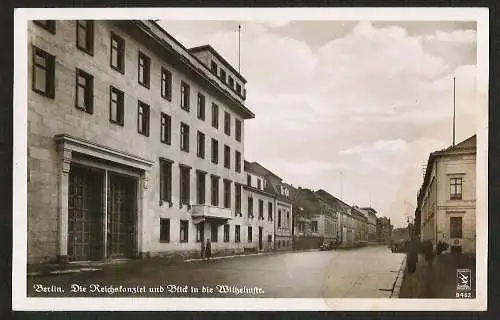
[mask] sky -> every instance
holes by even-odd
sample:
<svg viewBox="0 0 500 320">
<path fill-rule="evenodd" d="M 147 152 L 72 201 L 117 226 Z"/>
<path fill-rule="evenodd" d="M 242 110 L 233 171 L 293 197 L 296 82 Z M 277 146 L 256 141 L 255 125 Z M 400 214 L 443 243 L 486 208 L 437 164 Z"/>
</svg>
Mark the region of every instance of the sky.
<svg viewBox="0 0 500 320">
<path fill-rule="evenodd" d="M 294 186 L 315 190 L 324 189 L 350 205 L 370 206 L 377 210 L 377 216 L 388 216 L 395 227 L 406 226 L 407 214 L 413 214 L 416 203 L 416 194 L 422 183 L 423 170 L 430 152 L 452 145 L 453 81 L 455 76 L 456 124 L 456 141 L 460 142 L 476 133 L 477 99 L 476 77 L 477 47 L 476 22 L 429 21 L 425 22 L 334 21 L 182 21 L 159 21 L 166 30 L 187 48 L 209 44 L 238 70 L 238 25 L 241 25 L 241 74 L 248 80 L 246 105 L 256 114 L 255 118 L 245 122 L 244 159 L 258 162 Z"/>
</svg>

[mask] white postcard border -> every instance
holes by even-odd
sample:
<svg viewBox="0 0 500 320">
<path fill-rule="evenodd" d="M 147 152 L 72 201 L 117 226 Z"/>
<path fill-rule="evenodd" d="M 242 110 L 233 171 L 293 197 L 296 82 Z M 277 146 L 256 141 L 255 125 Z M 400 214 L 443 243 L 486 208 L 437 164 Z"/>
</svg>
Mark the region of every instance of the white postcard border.
<svg viewBox="0 0 500 320">
<path fill-rule="evenodd" d="M 14 64 L 13 149 L 13 219 L 12 302 L 13 310 L 39 311 L 86 310 L 120 310 L 124 311 L 157 310 L 291 310 L 335 311 L 339 310 L 374 311 L 390 310 L 411 311 L 415 310 L 458 311 L 486 310 L 487 304 L 488 189 L 488 87 L 489 65 L 489 12 L 487 8 L 268 8 L 167 8 L 163 10 L 155 8 L 20 8 L 15 10 Z M 26 286 L 27 260 L 27 94 L 28 87 L 27 70 L 27 21 L 33 19 L 144 19 L 189 20 L 327 20 L 414 21 L 477 21 L 477 55 L 478 117 L 477 146 L 476 257 L 476 299 L 338 299 L 218 298 L 27 298 Z"/>
</svg>

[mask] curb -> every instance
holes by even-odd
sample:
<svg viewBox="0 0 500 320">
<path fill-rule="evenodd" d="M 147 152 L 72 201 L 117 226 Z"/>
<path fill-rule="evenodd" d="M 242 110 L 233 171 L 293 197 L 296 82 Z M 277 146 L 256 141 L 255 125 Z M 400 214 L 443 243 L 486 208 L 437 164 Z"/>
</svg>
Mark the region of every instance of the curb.
<svg viewBox="0 0 500 320">
<path fill-rule="evenodd" d="M 406 256 L 405 256 L 402 261 L 396 280 L 395 280 L 392 292 L 390 296 L 390 298 L 399 298 L 401 288 L 404 276 L 404 271 L 406 267 Z"/>
</svg>

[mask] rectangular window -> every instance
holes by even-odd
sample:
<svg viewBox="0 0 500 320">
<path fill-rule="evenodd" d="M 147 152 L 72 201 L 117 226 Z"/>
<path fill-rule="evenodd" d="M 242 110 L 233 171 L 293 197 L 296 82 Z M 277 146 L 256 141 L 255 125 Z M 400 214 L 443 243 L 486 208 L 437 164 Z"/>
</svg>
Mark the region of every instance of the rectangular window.
<svg viewBox="0 0 500 320">
<path fill-rule="evenodd" d="M 268 243 L 272 243 L 272 235 L 268 235 Z"/>
<path fill-rule="evenodd" d="M 252 241 L 252 227 L 250 226 L 248 226 L 248 234 L 247 232 L 248 238 L 248 242 L 251 243 Z"/>
<path fill-rule="evenodd" d="M 110 85 L 110 119 L 109 117 L 110 122 L 118 124 L 122 126 L 124 125 L 124 93 L 118 89 Z"/>
<path fill-rule="evenodd" d="M 226 135 L 230 136 L 231 134 L 231 121 L 230 114 L 228 112 L 224 112 L 224 131 Z"/>
<path fill-rule="evenodd" d="M 241 213 L 241 185 L 235 183 L 235 209 L 236 213 Z"/>
<path fill-rule="evenodd" d="M 218 66 L 217 65 L 214 61 L 211 61 L 211 72 L 216 75 L 217 75 Z"/>
<path fill-rule="evenodd" d="M 461 177 L 457 178 L 456 177 L 454 178 L 450 178 L 450 200 L 461 200 L 462 198 L 462 179 Z"/>
<path fill-rule="evenodd" d="M 450 217 L 450 238 L 462 238 L 462 217 Z"/>
<path fill-rule="evenodd" d="M 312 221 L 311 224 L 311 228 L 313 233 L 317 233 L 318 231 L 318 222 L 316 221 Z"/>
<path fill-rule="evenodd" d="M 219 76 L 222 82 L 226 83 L 227 79 L 226 81 L 226 74 L 225 70 L 221 69 L 220 70 L 220 74 Z"/>
<path fill-rule="evenodd" d="M 160 218 L 160 242 L 170 242 L 170 219 Z"/>
<path fill-rule="evenodd" d="M 263 200 L 259 199 L 259 219 L 265 220 L 264 219 L 264 205 Z"/>
<path fill-rule="evenodd" d="M 197 133 L 197 155 L 198 157 L 203 159 L 205 156 L 205 134 L 199 131 Z"/>
<path fill-rule="evenodd" d="M 111 68 L 115 69 L 123 74 L 125 69 L 124 59 L 125 55 L 125 42 L 122 38 L 117 35 L 113 33 L 111 33 L 111 45 L 110 62 Z"/>
<path fill-rule="evenodd" d="M 239 119 L 235 119 L 235 137 L 238 142 L 241 142 L 242 127 L 242 123 Z"/>
<path fill-rule="evenodd" d="M 168 70 L 162 67 L 161 70 L 161 96 L 169 101 L 171 101 L 172 93 L 172 73 Z"/>
<path fill-rule="evenodd" d="M 235 242 L 238 243 L 241 241 L 240 236 L 240 227 L 239 225 L 235 225 Z"/>
<path fill-rule="evenodd" d="M 54 98 L 55 88 L 55 57 L 52 55 L 36 47 L 33 47 L 32 84 L 32 90 L 42 95 L 50 98 Z"/>
<path fill-rule="evenodd" d="M 251 186 L 251 175 L 247 174 L 247 186 Z"/>
<path fill-rule="evenodd" d="M 76 107 L 90 114 L 94 113 L 93 112 L 93 76 L 83 71 L 84 70 L 76 69 Z"/>
<path fill-rule="evenodd" d="M 235 151 L 235 171 L 239 173 L 241 172 L 241 153 L 239 151 Z"/>
<path fill-rule="evenodd" d="M 54 20 L 33 20 L 33 24 L 34 23 L 39 26 L 53 34 L 57 33 L 56 32 L 56 21 Z"/>
<path fill-rule="evenodd" d="M 211 175 L 211 205 L 214 206 L 218 206 L 219 204 L 219 177 Z"/>
<path fill-rule="evenodd" d="M 202 242 L 200 241 L 204 240 L 204 223 L 198 223 L 196 226 L 197 231 L 197 235 L 196 240 L 198 242 Z"/>
<path fill-rule="evenodd" d="M 261 189 L 261 179 L 258 178 L 257 181 L 257 188 L 260 189 Z"/>
<path fill-rule="evenodd" d="M 143 53 L 139 51 L 138 56 L 138 83 L 149 89 L 150 85 L 150 69 L 151 59 Z"/>
<path fill-rule="evenodd" d="M 227 180 L 224 180 L 224 208 L 231 208 L 231 181 Z"/>
<path fill-rule="evenodd" d="M 160 159 L 159 163 L 160 165 L 160 200 L 163 202 L 167 202 L 172 203 L 172 161 L 164 159 Z"/>
<path fill-rule="evenodd" d="M 198 171 L 197 172 L 197 204 L 205 204 L 205 179 L 206 175 L 204 172 Z"/>
<path fill-rule="evenodd" d="M 268 202 L 268 221 L 273 221 L 273 204 L 270 202 Z"/>
<path fill-rule="evenodd" d="M 189 205 L 190 203 L 190 168 L 182 165 L 180 167 L 180 196 L 181 204 L 185 204 Z"/>
<path fill-rule="evenodd" d="M 212 149 L 211 147 L 212 152 L 211 153 L 212 163 L 217 164 L 218 162 L 218 142 L 217 140 L 212 138 Z"/>
<path fill-rule="evenodd" d="M 203 94 L 199 93 L 198 94 L 197 113 L 198 120 L 199 119 L 204 121 L 205 119 L 205 97 Z"/>
<path fill-rule="evenodd" d="M 94 42 L 94 22 L 89 20 L 77 20 L 77 47 L 81 50 L 93 56 Z"/>
<path fill-rule="evenodd" d="M 228 82 L 231 89 L 234 89 L 234 79 L 230 76 L 229 75 Z"/>
<path fill-rule="evenodd" d="M 253 218 L 253 199 L 252 197 L 248 197 L 248 211 L 247 215 L 249 218 Z"/>
<path fill-rule="evenodd" d="M 180 242 L 188 242 L 188 221 L 186 220 L 180 220 Z"/>
<path fill-rule="evenodd" d="M 218 225 L 214 223 L 212 223 L 211 226 L 211 241 L 213 242 L 217 242 L 218 240 Z"/>
<path fill-rule="evenodd" d="M 186 124 L 181 122 L 180 127 L 180 146 L 181 150 L 185 152 L 189 152 L 189 126 Z"/>
<path fill-rule="evenodd" d="M 224 227 L 224 242 L 229 242 L 230 225 L 229 224 L 225 224 Z"/>
<path fill-rule="evenodd" d="M 278 220 L 277 222 L 278 228 L 281 228 L 282 224 L 281 213 L 281 209 L 278 209 Z"/>
<path fill-rule="evenodd" d="M 170 145 L 171 143 L 171 116 L 161 112 L 161 127 L 160 136 L 161 142 Z"/>
<path fill-rule="evenodd" d="M 186 83 L 183 81 L 181 81 L 181 108 L 186 111 L 189 111 L 190 109 L 190 86 Z"/>
<path fill-rule="evenodd" d="M 217 104 L 213 103 L 212 104 L 212 127 L 217 128 L 218 128 L 219 124 L 219 108 Z"/>
<path fill-rule="evenodd" d="M 241 96 L 241 90 L 242 88 L 240 84 L 238 82 L 236 85 L 236 90 Z"/>
<path fill-rule="evenodd" d="M 138 101 L 138 133 L 143 134 L 141 135 L 149 136 L 149 126 L 150 110 L 150 106 L 145 103 L 141 101 Z"/>
<path fill-rule="evenodd" d="M 229 169 L 230 167 L 230 157 L 231 159 L 230 147 L 226 145 L 224 145 L 224 167 Z"/>
</svg>

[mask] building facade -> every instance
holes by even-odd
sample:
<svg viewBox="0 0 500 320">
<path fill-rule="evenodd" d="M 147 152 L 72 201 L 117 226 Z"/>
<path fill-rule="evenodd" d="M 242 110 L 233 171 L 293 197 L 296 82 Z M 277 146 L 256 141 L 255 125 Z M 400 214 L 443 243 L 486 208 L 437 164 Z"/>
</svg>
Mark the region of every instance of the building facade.
<svg viewBox="0 0 500 320">
<path fill-rule="evenodd" d="M 244 170 L 246 178 L 246 183 L 243 187 L 243 210 L 245 217 L 245 223 L 244 227 L 246 235 L 247 248 L 250 250 L 261 251 L 269 251 L 274 249 L 274 222 L 276 214 L 275 203 L 276 198 L 274 194 L 269 191 L 268 181 L 265 176 L 260 174 L 258 169 L 246 161 L 244 163 Z"/>
<path fill-rule="evenodd" d="M 429 240 L 435 245 L 440 241 L 445 242 L 455 250 L 463 252 L 475 253 L 476 219 L 475 209 L 476 195 L 476 137 L 475 135 L 452 147 L 430 154 L 423 182 L 417 197 L 416 221 L 420 223 L 420 235 L 422 241 Z"/>
<path fill-rule="evenodd" d="M 291 250 L 293 247 L 293 239 L 292 234 L 293 230 L 292 199 L 292 187 L 284 182 L 281 178 L 257 162 L 251 162 L 245 161 L 245 168 L 246 168 L 255 175 L 256 182 L 257 186 L 261 185 L 264 192 L 273 196 L 274 198 L 274 202 L 271 210 L 271 206 L 269 203 L 267 209 L 268 215 L 272 210 L 274 214 L 272 221 L 274 222 L 273 241 L 274 250 Z M 247 174 L 247 184 L 250 179 Z"/>
<path fill-rule="evenodd" d="M 362 207 L 358 209 L 360 210 L 364 213 L 367 218 L 367 240 L 370 241 L 375 241 L 376 239 L 376 225 L 377 215 L 376 217 L 377 212 L 376 210 L 370 207 Z"/>
<path fill-rule="evenodd" d="M 99 260 L 118 257 L 136 257 L 177 254 L 198 254 L 201 239 L 211 237 L 213 251 L 243 250 L 241 228 L 246 219 L 241 214 L 241 186 L 245 183 L 243 170 L 244 136 L 244 121 L 255 116 L 245 105 L 245 80 L 210 47 L 187 49 L 178 42 L 153 21 L 65 21 L 35 21 L 28 24 L 28 76 L 31 82 L 28 95 L 28 262 Z"/>
<path fill-rule="evenodd" d="M 390 218 L 384 217 L 379 217 L 377 218 L 376 229 L 376 238 L 378 242 L 387 243 L 389 243 L 393 227 L 391 224 L 391 222 Z"/>
</svg>

